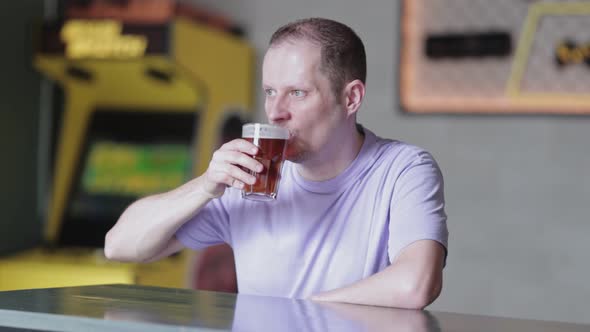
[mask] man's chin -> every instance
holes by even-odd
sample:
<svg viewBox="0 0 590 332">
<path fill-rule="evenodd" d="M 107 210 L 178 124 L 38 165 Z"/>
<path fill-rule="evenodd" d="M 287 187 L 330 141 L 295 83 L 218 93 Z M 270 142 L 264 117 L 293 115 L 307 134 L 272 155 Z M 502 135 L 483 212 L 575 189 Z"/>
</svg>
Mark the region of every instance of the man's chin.
<svg viewBox="0 0 590 332">
<path fill-rule="evenodd" d="M 296 163 L 300 162 L 304 159 L 303 156 L 304 155 L 303 152 L 299 151 L 295 151 L 291 150 L 290 152 L 289 149 L 286 153 L 285 159 L 291 162 Z"/>
<path fill-rule="evenodd" d="M 292 162 L 297 162 L 298 158 L 298 156 L 296 155 L 286 155 L 285 158 L 285 160 Z"/>
</svg>

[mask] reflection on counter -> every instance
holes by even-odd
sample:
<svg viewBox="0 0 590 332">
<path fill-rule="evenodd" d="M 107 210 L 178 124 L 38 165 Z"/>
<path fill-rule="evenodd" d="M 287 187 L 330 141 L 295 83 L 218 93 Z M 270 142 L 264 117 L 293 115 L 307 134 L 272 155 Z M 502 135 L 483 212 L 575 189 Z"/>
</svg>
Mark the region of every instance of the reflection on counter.
<svg viewBox="0 0 590 332">
<path fill-rule="evenodd" d="M 232 331 L 339 331 L 343 332 L 362 331 L 410 331 L 414 332 L 441 331 L 436 318 L 427 311 L 410 310 L 340 303 L 318 302 L 241 295 L 237 297 Z"/>
<path fill-rule="evenodd" d="M 365 331 L 428 332 L 451 331 L 507 331 L 530 332 L 535 331 L 586 332 L 590 330 L 590 326 L 577 324 L 505 318 L 485 316 L 398 309 L 382 307 L 312 301 L 204 291 L 131 285 L 102 285 L 96 286 L 57 288 L 0 292 L 0 326 L 51 331 L 86 331 L 90 330 L 107 331 L 201 331 L 206 330 L 263 331 L 335 331 L 342 332 Z"/>
</svg>

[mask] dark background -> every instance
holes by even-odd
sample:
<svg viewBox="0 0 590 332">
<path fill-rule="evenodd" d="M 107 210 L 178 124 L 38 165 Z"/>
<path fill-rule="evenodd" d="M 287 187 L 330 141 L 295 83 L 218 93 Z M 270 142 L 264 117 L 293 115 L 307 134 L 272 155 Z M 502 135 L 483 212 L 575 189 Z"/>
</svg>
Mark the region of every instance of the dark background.
<svg viewBox="0 0 590 332">
<path fill-rule="evenodd" d="M 37 157 L 40 87 L 41 77 L 31 66 L 33 45 L 32 34 L 33 26 L 43 15 L 42 1 L 34 0 L 0 1 L 0 23 L 1 59 L 0 100 L 0 149 L 1 153 L 0 174 L 0 218 L 1 230 L 0 253 L 4 254 L 31 247 L 41 242 L 41 221 L 38 216 L 36 191 Z"/>
</svg>

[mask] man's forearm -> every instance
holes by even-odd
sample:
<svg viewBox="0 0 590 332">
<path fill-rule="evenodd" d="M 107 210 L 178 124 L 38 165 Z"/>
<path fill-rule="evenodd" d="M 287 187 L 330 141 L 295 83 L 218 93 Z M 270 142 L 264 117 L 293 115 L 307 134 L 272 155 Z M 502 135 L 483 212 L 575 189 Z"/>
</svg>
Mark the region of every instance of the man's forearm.
<svg viewBox="0 0 590 332">
<path fill-rule="evenodd" d="M 408 250 L 394 264 L 375 274 L 350 285 L 333 290 L 317 294 L 311 297 L 311 300 L 352 303 L 413 309 L 422 309 L 434 301 L 438 296 L 442 287 L 442 262 L 444 258 L 444 251 L 440 245 L 431 241 L 419 241 L 409 246 Z"/>
<path fill-rule="evenodd" d="M 124 261 L 144 261 L 157 255 L 166 248 L 176 231 L 210 201 L 211 197 L 200 190 L 199 178 L 197 178 L 176 189 L 169 192 L 148 197 L 139 200 L 129 206 L 121 216 L 114 227 L 107 234 L 105 240 L 105 256 L 110 259 Z"/>
<path fill-rule="evenodd" d="M 311 299 L 322 301 L 340 302 L 382 306 L 413 309 L 422 309 L 432 302 L 436 297 L 436 288 L 419 287 L 418 283 L 408 280 L 408 277 L 400 277 L 396 271 L 396 267 L 390 266 L 384 270 L 367 278 L 350 285 L 330 291 L 314 295 Z"/>
</svg>

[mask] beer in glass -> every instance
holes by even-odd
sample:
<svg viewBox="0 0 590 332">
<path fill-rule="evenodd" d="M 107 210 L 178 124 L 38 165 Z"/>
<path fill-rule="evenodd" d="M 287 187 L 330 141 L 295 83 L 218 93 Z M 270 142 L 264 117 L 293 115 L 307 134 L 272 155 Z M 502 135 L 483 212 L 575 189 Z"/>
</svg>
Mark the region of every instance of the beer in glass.
<svg viewBox="0 0 590 332">
<path fill-rule="evenodd" d="M 256 177 L 256 181 L 253 185 L 245 184 L 242 193 L 242 197 L 253 200 L 264 201 L 268 201 L 276 199 L 278 191 L 282 167 L 284 160 L 289 133 L 287 129 L 281 127 L 265 124 L 253 123 L 243 125 L 242 132 L 242 137 L 259 147 L 259 153 L 253 157 L 263 165 L 263 170 L 257 173 L 247 169 L 247 172 Z"/>
</svg>

